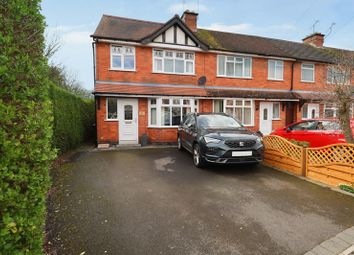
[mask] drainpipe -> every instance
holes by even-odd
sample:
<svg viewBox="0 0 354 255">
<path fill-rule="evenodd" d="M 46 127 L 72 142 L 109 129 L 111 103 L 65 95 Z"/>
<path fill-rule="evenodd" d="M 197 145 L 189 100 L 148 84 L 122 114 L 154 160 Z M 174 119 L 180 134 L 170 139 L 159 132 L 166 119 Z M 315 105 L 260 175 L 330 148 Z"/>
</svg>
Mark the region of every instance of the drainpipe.
<svg viewBox="0 0 354 255">
<path fill-rule="evenodd" d="M 294 68 L 295 64 L 297 61 L 293 62 L 292 65 L 291 78 L 291 82 L 290 91 L 294 90 L 293 89 L 293 87 L 294 83 L 293 85 L 294 81 Z"/>
<path fill-rule="evenodd" d="M 92 56 L 93 66 L 93 72 L 94 82 L 94 86 L 95 88 L 96 76 L 96 62 L 95 45 L 96 41 L 92 42 L 92 50 L 93 58 Z M 95 121 L 93 125 L 94 125 L 95 131 L 95 138 L 96 148 L 98 144 L 97 133 L 97 97 L 94 93 L 95 115 Z"/>
</svg>

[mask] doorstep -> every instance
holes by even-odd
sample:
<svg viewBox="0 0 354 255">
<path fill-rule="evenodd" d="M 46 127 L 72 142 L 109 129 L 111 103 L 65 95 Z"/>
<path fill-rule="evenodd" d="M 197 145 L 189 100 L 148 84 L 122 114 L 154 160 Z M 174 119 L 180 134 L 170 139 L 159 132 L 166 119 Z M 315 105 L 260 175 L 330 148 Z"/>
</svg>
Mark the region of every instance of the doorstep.
<svg viewBox="0 0 354 255">
<path fill-rule="evenodd" d="M 145 149 L 164 148 L 177 148 L 177 145 L 173 144 L 152 144 L 144 146 L 143 146 L 140 144 L 98 144 L 94 151 L 101 151 L 110 150 L 108 151 L 115 150 L 126 150 Z"/>
</svg>

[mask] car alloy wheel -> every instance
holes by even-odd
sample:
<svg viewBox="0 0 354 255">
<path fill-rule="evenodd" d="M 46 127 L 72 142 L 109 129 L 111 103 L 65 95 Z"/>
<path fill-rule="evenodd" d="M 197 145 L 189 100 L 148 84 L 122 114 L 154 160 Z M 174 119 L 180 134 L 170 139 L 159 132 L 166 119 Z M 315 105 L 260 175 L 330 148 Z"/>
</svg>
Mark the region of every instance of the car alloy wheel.
<svg viewBox="0 0 354 255">
<path fill-rule="evenodd" d="M 201 156 L 200 152 L 200 148 L 198 144 L 195 144 L 193 150 L 193 161 L 195 166 L 198 167 L 202 167 L 204 164 L 204 162 Z"/>
<path fill-rule="evenodd" d="M 181 139 L 178 135 L 177 143 L 178 149 L 178 150 L 182 150 L 183 149 Z"/>
</svg>

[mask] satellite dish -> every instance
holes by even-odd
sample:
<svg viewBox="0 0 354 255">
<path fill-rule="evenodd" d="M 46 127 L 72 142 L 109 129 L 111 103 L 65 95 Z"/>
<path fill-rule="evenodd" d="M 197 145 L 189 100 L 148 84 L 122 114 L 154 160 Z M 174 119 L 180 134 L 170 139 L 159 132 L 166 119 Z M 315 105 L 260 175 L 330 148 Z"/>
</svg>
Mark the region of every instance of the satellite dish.
<svg viewBox="0 0 354 255">
<path fill-rule="evenodd" d="M 198 80 L 198 85 L 205 85 L 207 80 L 206 77 L 207 76 L 201 76 Z"/>
</svg>

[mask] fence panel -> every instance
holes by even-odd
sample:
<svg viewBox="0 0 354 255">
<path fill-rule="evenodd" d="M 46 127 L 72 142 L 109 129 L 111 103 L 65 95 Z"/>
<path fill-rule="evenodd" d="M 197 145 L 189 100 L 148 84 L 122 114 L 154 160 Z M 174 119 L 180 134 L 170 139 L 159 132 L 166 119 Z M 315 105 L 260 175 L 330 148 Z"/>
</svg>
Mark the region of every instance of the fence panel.
<svg viewBox="0 0 354 255">
<path fill-rule="evenodd" d="M 350 184 L 354 183 L 354 145 L 350 144 L 336 144 L 328 146 L 316 148 L 311 148 L 307 149 L 307 162 L 306 167 L 307 177 L 314 180 L 333 186 L 337 186 L 340 184 Z"/>
<path fill-rule="evenodd" d="M 303 147 L 296 145 L 283 138 L 279 136 L 275 136 L 271 135 L 272 136 L 264 136 L 263 140 L 265 148 L 264 157 L 264 163 L 270 166 L 293 173 L 297 175 L 305 175 L 305 165 L 304 163 L 306 159 L 304 153 Z"/>
</svg>

